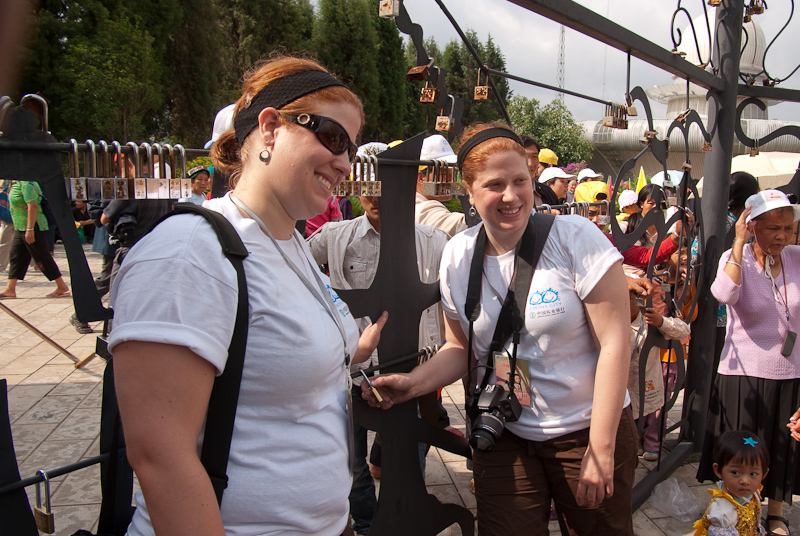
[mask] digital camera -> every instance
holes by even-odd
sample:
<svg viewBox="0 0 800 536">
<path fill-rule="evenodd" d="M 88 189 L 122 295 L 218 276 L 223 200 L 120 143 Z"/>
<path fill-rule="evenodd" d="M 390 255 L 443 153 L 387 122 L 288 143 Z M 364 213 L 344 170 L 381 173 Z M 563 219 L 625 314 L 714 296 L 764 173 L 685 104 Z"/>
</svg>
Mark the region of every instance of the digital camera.
<svg viewBox="0 0 800 536">
<path fill-rule="evenodd" d="M 504 389 L 502 385 L 493 384 L 486 386 L 483 390 L 477 389 L 470 394 L 467 398 L 466 410 L 469 418 L 473 420 L 469 440 L 470 445 L 475 449 L 485 452 L 491 451 L 502 433 L 507 422 L 514 422 L 518 420 L 522 410 L 520 402 L 515 394 Z"/>
</svg>

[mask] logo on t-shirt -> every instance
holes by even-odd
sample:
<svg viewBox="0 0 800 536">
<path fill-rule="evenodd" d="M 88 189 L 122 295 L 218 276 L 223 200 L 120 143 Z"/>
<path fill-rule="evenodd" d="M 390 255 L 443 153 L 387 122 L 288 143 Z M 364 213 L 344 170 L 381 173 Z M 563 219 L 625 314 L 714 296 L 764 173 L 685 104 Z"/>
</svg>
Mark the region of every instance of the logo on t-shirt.
<svg viewBox="0 0 800 536">
<path fill-rule="evenodd" d="M 342 317 L 345 318 L 350 314 L 349 309 L 347 305 L 338 295 L 332 288 L 330 285 L 326 285 L 327 290 L 330 296 L 333 303 Z"/>
<path fill-rule="evenodd" d="M 559 296 L 559 292 L 551 287 L 543 291 L 539 290 L 531 292 L 529 298 L 528 309 L 530 318 L 553 316 L 565 313 L 565 309 Z"/>
</svg>

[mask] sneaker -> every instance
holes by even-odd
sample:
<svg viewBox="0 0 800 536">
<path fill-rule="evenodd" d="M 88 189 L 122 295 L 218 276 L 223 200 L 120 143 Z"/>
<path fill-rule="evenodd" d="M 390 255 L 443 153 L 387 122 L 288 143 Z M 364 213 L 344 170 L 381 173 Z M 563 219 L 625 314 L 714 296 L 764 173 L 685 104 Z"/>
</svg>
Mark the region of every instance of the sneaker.
<svg viewBox="0 0 800 536">
<path fill-rule="evenodd" d="M 647 461 L 657 461 L 659 456 L 657 452 L 653 452 L 645 451 L 642 456 L 643 459 Z"/>
<path fill-rule="evenodd" d="M 80 321 L 75 314 L 72 314 L 69 319 L 70 322 L 79 334 L 88 334 L 93 332 L 93 329 L 85 322 Z"/>
</svg>

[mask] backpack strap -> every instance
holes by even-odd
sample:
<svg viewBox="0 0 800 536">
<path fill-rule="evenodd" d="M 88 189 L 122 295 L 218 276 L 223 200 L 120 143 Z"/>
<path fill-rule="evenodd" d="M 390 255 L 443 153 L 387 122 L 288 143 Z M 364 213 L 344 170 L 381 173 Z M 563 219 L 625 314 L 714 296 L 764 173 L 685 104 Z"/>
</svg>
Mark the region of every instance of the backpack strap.
<svg viewBox="0 0 800 536">
<path fill-rule="evenodd" d="M 227 486 L 228 477 L 226 473 L 245 356 L 249 319 L 249 307 L 247 285 L 243 264 L 248 252 L 235 228 L 222 214 L 192 203 L 177 203 L 172 212 L 161 218 L 160 222 L 174 214 L 194 214 L 202 216 L 209 222 L 219 238 L 223 253 L 233 266 L 237 273 L 238 287 L 238 300 L 236 318 L 233 333 L 228 350 L 228 357 L 223 374 L 216 378 L 211 392 L 207 414 L 203 445 L 200 458 L 209 476 L 219 504 L 221 503 L 224 490 Z"/>
</svg>

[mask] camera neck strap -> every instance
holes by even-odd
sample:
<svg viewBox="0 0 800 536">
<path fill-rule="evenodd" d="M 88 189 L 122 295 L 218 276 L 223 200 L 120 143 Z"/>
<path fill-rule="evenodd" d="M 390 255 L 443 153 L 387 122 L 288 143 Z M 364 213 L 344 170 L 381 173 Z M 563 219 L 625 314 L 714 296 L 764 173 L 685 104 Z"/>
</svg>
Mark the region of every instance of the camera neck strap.
<svg viewBox="0 0 800 536">
<path fill-rule="evenodd" d="M 496 324 L 487 361 L 487 370 L 483 377 L 481 390 L 488 384 L 490 372 L 494 369 L 494 352 L 501 351 L 510 336 L 514 340 L 510 364 L 509 389 L 513 391 L 514 376 L 516 369 L 516 355 L 521 333 L 525 323 L 524 313 L 532 278 L 555 218 L 547 214 L 537 214 L 530 216 L 524 233 L 516 247 L 513 275 Z M 468 364 L 467 386 L 472 389 L 472 368 L 474 324 L 481 312 L 481 295 L 486 237 L 485 226 L 479 232 L 471 263 L 465 307 L 465 313 L 469 323 L 469 337 L 467 354 Z"/>
</svg>

